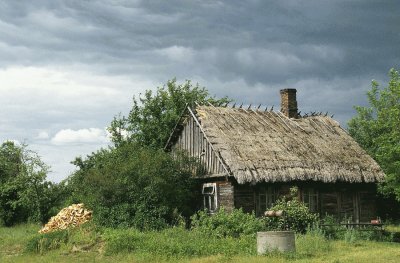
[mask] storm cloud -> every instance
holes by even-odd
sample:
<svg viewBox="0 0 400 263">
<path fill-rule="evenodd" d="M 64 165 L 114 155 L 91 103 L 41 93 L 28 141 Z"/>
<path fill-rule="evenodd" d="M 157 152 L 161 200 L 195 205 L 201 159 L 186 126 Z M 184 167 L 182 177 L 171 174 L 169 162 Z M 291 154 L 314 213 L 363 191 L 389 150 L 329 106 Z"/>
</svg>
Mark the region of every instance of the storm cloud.
<svg viewBox="0 0 400 263">
<path fill-rule="evenodd" d="M 365 105 L 367 91 L 373 78 L 385 84 L 390 67 L 399 67 L 400 49 L 400 3 L 396 1 L 133 1 L 0 1 L 0 141 L 11 139 L 26 142 L 54 167 L 50 179 L 58 181 L 66 177 L 73 167 L 68 164 L 75 156 L 84 155 L 108 144 L 104 129 L 119 111 L 126 115 L 131 105 L 131 98 L 149 89 L 154 89 L 175 76 L 180 82 L 188 79 L 208 88 L 213 95 L 230 97 L 245 104 L 279 105 L 279 88 L 298 88 L 299 109 L 303 112 L 316 111 L 328 111 L 345 126 L 349 118 L 354 115 L 353 105 Z"/>
</svg>

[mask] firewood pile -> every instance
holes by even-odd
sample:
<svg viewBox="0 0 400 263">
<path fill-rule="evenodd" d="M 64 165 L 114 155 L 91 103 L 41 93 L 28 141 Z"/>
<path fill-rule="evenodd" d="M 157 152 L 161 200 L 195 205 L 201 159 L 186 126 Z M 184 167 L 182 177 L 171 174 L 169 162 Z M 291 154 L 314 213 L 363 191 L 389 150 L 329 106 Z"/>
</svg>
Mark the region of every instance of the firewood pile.
<svg viewBox="0 0 400 263">
<path fill-rule="evenodd" d="M 62 230 L 70 227 L 74 227 L 82 224 L 88 221 L 92 218 L 92 211 L 85 209 L 84 204 L 74 204 L 62 209 L 57 215 L 52 217 L 49 221 L 38 233 L 45 233 L 52 232 L 58 230 Z"/>
</svg>

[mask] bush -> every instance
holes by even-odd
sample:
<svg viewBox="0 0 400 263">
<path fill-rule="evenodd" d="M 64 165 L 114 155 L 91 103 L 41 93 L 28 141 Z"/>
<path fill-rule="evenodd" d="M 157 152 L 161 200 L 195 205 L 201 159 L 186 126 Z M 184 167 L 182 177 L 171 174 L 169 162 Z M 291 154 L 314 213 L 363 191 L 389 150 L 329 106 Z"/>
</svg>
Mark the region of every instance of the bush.
<svg viewBox="0 0 400 263">
<path fill-rule="evenodd" d="M 196 210 L 193 204 L 198 204 L 195 200 L 197 191 L 194 190 L 197 184 L 192 177 L 191 171 L 187 167 L 193 160 L 186 158 L 176 160 L 170 155 L 162 150 L 147 149 L 132 143 L 125 143 L 117 148 L 104 149 L 93 154 L 85 160 L 77 159 L 74 163 L 80 167 L 67 181 L 72 193 L 71 202 L 82 202 L 93 210 L 94 221 L 100 226 L 111 227 L 134 227 L 140 230 L 159 230 L 174 224 L 177 216 L 181 214 L 187 218 Z"/>
<path fill-rule="evenodd" d="M 318 215 L 311 213 L 306 205 L 302 202 L 297 199 L 297 193 L 298 189 L 294 187 L 289 190 L 291 191 L 290 195 L 279 200 L 277 202 L 270 210 L 276 211 L 281 210 L 283 211 L 284 215 L 280 217 L 266 217 L 265 220 L 266 230 L 276 231 L 277 230 L 292 230 L 298 233 L 305 233 L 307 229 L 311 226 L 315 225 L 318 219 Z"/>
<path fill-rule="evenodd" d="M 235 209 L 231 212 L 227 212 L 222 208 L 217 212 L 211 216 L 205 211 L 200 211 L 191 217 L 192 222 L 191 223 L 193 231 L 199 231 L 206 234 L 215 236 L 220 238 L 227 237 L 238 237 L 241 235 L 255 235 L 256 232 L 262 230 L 263 226 L 262 220 L 258 218 L 253 214 L 244 213 L 242 209 Z"/>
</svg>

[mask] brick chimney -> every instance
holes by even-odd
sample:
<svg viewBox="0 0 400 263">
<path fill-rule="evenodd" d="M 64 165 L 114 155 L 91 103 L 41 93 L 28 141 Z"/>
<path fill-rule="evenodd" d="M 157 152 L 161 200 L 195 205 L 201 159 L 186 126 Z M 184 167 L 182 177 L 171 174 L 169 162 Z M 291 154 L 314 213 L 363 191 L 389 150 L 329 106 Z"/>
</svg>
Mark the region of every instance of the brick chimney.
<svg viewBox="0 0 400 263">
<path fill-rule="evenodd" d="M 282 89 L 281 91 L 280 89 L 281 101 L 281 112 L 286 116 L 289 118 L 297 118 L 298 116 L 298 112 L 296 96 L 296 89 Z"/>
</svg>

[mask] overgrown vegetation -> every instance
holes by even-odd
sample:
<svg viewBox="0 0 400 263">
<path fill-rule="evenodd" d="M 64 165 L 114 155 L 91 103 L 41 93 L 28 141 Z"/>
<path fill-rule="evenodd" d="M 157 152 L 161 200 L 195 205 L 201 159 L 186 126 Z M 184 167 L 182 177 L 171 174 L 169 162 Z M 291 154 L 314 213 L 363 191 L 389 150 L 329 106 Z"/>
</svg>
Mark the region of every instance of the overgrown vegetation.
<svg viewBox="0 0 400 263">
<path fill-rule="evenodd" d="M 281 262 L 289 261 L 304 262 L 358 262 L 362 260 L 366 262 L 396 262 L 400 244 L 360 240 L 346 240 L 326 239 L 321 229 L 313 229 L 304 234 L 296 234 L 296 254 L 287 254 L 271 253 L 264 256 L 256 256 L 256 239 L 254 235 L 241 235 L 237 238 L 227 237 L 218 237 L 197 231 L 190 231 L 180 227 L 175 227 L 157 231 L 149 231 L 141 232 L 135 229 L 122 229 L 100 228 L 89 222 L 80 227 L 56 233 L 40 235 L 36 232 L 40 227 L 36 225 L 26 225 L 9 228 L 0 228 L 0 262 L 7 262 L 144 262 L 218 262 L 222 261 L 237 262 Z"/>
<path fill-rule="evenodd" d="M 305 233 L 307 229 L 313 226 L 317 225 L 318 215 L 310 212 L 309 208 L 302 202 L 298 198 L 298 189 L 294 187 L 290 189 L 290 194 L 278 200 L 274 206 L 269 209 L 275 211 L 283 211 L 283 215 L 279 217 L 265 217 L 265 223 L 266 229 L 271 230 L 290 230 L 294 231 L 298 233 Z"/>
<path fill-rule="evenodd" d="M 94 211 L 95 220 L 99 225 L 113 227 L 134 227 L 140 230 L 162 229 L 188 218 L 197 210 L 195 198 L 198 193 L 195 187 L 195 183 L 191 177 L 192 170 L 197 164 L 192 160 L 184 156 L 174 159 L 163 150 L 168 137 L 182 114 L 187 105 L 204 104 L 222 105 L 228 102 L 227 98 L 218 99 L 211 97 L 206 89 L 194 86 L 188 81 L 180 85 L 173 79 L 165 86 L 157 89 L 155 93 L 149 90 L 141 97 L 133 99 L 133 106 L 128 116 L 119 116 L 114 118 L 109 129 L 114 145 L 90 155 L 84 159 L 79 157 L 73 163 L 79 168 L 67 180 L 69 192 L 72 193 L 68 202 L 83 202 Z"/>
<path fill-rule="evenodd" d="M 47 253 L 50 251 L 60 249 L 69 251 L 82 252 L 97 249 L 102 245 L 102 241 L 103 229 L 98 227 L 92 222 L 89 222 L 78 227 L 41 234 L 36 232 L 30 235 L 26 242 L 24 251 L 27 253 L 42 254 Z"/>
<path fill-rule="evenodd" d="M 233 209 L 232 211 L 228 212 L 223 208 L 218 211 L 211 216 L 205 211 L 200 211 L 191 217 L 191 223 L 193 231 L 197 231 L 218 237 L 238 237 L 242 235 L 247 235 L 251 234 L 255 235 L 256 231 L 263 231 L 292 230 L 298 233 L 305 233 L 307 229 L 318 226 L 318 215 L 311 213 L 306 205 L 297 199 L 297 188 L 292 188 L 290 195 L 284 197 L 277 201 L 276 203 L 270 210 L 283 212 L 283 216 L 275 217 L 268 217 L 260 218 L 255 216 L 255 214 L 244 213 L 241 209 Z"/>
<path fill-rule="evenodd" d="M 390 79 L 388 86 L 381 89 L 376 81 L 372 81 L 372 85 L 371 90 L 367 92 L 369 107 L 356 106 L 357 116 L 350 120 L 348 124 L 350 135 L 379 163 L 386 175 L 386 181 L 380 185 L 380 191 L 387 195 L 393 194 L 399 202 L 400 200 L 400 104 L 400 75 L 397 70 L 391 69 L 389 73 Z"/>
<path fill-rule="evenodd" d="M 107 255 L 124 252 L 130 252 L 142 254 L 148 254 L 162 258 L 177 258 L 198 257 L 221 254 L 228 256 L 237 255 L 255 255 L 254 239 L 253 235 L 243 235 L 237 238 L 227 237 L 223 238 L 219 238 L 214 235 L 197 231 L 190 231 L 183 228 L 176 227 L 157 232 L 152 231 L 148 232 L 139 232 L 136 230 L 110 230 L 105 234 L 106 242 L 105 250 Z"/>
<path fill-rule="evenodd" d="M 41 159 L 37 153 L 31 150 L 25 145 L 18 145 L 11 141 L 5 141 L 0 146 L 0 225 L 10 226 L 24 222 L 45 222 L 59 206 L 62 201 L 62 186 L 46 181 L 46 178 L 49 168 Z"/>
<path fill-rule="evenodd" d="M 36 235 L 34 236 L 27 242 L 26 247 L 26 251 L 29 252 L 39 253 L 42 254 L 51 250 L 53 250 L 57 249 L 61 247 L 61 245 L 66 244 L 69 240 L 69 231 L 67 230 L 61 230 L 63 231 L 58 231 L 52 232 L 45 234 Z"/>
<path fill-rule="evenodd" d="M 244 213 L 241 209 L 235 209 L 231 212 L 227 212 L 222 208 L 211 216 L 205 211 L 200 211 L 191 217 L 191 224 L 192 230 L 198 232 L 203 233 L 206 235 L 212 236 L 220 238 L 231 237 L 239 237 L 243 235 L 255 235 L 257 231 L 260 231 L 264 229 L 264 222 L 253 214 Z"/>
<path fill-rule="evenodd" d="M 83 202 L 94 211 L 94 220 L 99 225 L 113 227 L 134 227 L 141 230 L 162 229 L 179 221 L 181 216 L 188 217 L 196 210 L 196 199 L 195 182 L 191 176 L 191 172 L 182 165 L 180 161 L 176 161 L 168 154 L 161 150 L 144 148 L 133 143 L 126 143 L 115 148 L 100 151 L 86 160 L 80 160 L 74 161 L 80 168 L 69 180 L 68 184 L 72 191 L 71 202 Z M 190 159 L 182 157 L 182 162 L 189 163 Z"/>
</svg>

